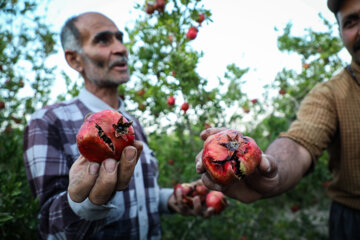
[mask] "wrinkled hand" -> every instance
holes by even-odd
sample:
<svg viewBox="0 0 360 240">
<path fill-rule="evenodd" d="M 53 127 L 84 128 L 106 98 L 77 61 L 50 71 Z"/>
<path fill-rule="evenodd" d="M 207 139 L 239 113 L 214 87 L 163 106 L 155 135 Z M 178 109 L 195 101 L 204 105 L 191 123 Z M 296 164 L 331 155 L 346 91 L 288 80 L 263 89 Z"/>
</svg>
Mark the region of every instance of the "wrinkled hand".
<svg viewBox="0 0 360 240">
<path fill-rule="evenodd" d="M 226 195 L 230 197 L 238 200 L 245 203 L 249 203 L 265 197 L 270 196 L 279 183 L 279 176 L 277 172 L 277 165 L 274 159 L 270 156 L 263 154 L 261 161 L 256 171 L 252 174 L 246 177 L 242 180 L 234 179 L 234 181 L 227 185 L 223 185 L 216 183 L 208 173 L 202 163 L 202 150 L 196 157 L 195 161 L 196 163 L 196 172 L 201 174 L 201 178 L 205 186 L 206 186 L 210 189 L 223 192 Z M 200 136 L 205 141 L 209 136 L 217 133 L 226 129 L 227 128 L 208 128 L 202 132 Z"/>
<path fill-rule="evenodd" d="M 113 195 L 115 191 L 120 191 L 126 189 L 131 179 L 137 162 L 142 151 L 143 146 L 140 141 L 134 141 L 133 145 L 124 148 L 119 162 L 114 159 L 107 159 L 100 164 L 95 162 L 91 162 L 81 155 L 73 164 L 69 173 L 69 181 L 68 192 L 71 199 L 75 202 L 82 202 L 88 197 L 91 202 L 96 205 L 101 205 L 107 203 Z M 89 116 L 88 114 L 85 119 Z"/>
<path fill-rule="evenodd" d="M 196 196 L 192 198 L 193 207 L 191 207 L 183 201 L 182 193 L 181 188 L 177 189 L 175 193 L 170 196 L 168 202 L 168 206 L 176 212 L 184 216 L 201 216 L 206 218 L 211 216 L 215 214 L 214 208 L 211 207 L 209 208 L 206 207 L 205 203 L 202 203 L 199 196 Z M 200 180 L 190 183 L 190 184 L 194 185 L 202 180 Z"/>
</svg>

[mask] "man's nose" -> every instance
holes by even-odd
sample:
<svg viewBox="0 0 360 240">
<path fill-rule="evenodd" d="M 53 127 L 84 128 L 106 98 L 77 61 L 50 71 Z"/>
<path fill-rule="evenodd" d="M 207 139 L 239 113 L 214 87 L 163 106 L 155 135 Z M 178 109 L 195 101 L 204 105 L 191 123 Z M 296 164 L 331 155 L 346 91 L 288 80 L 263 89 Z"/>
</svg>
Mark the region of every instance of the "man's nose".
<svg viewBox="0 0 360 240">
<path fill-rule="evenodd" d="M 116 39 L 114 42 L 113 41 L 111 52 L 112 50 L 112 54 L 118 55 L 122 55 L 127 56 L 128 54 L 128 53 L 127 49 L 123 43 Z"/>
</svg>

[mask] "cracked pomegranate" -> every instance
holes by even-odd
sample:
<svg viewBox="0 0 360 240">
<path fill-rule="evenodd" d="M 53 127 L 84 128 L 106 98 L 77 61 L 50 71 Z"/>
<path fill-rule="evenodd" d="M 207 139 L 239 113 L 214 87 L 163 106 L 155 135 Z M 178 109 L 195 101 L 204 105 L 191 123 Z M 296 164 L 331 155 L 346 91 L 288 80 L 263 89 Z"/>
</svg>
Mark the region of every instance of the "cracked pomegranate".
<svg viewBox="0 0 360 240">
<path fill-rule="evenodd" d="M 227 184 L 236 179 L 242 179 L 246 176 L 254 172 L 254 171 L 259 164 L 262 156 L 262 152 L 253 139 L 242 135 L 238 130 L 228 129 L 213 135 L 209 136 L 205 142 L 202 157 L 202 161 L 207 171 L 215 181 L 221 184 Z"/>
<path fill-rule="evenodd" d="M 133 121 L 128 121 L 122 114 L 114 110 L 108 110 L 110 109 L 93 114 L 87 118 L 82 125 L 76 137 L 77 145 L 81 154 L 90 161 L 99 162 L 99 163 L 108 158 L 112 158 L 119 161 L 122 152 L 125 147 L 131 145 L 134 141 L 135 136 L 133 127 L 131 126 Z"/>
</svg>

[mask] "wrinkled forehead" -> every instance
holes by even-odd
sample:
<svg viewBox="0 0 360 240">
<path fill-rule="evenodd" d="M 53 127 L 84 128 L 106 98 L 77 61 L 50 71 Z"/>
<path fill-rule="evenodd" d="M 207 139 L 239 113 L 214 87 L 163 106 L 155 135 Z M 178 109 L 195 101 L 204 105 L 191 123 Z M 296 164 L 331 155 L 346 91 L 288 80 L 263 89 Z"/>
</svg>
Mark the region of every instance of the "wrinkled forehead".
<svg viewBox="0 0 360 240">
<path fill-rule="evenodd" d="M 353 14 L 358 14 L 358 13 L 360 10 L 360 0 L 345 0 L 343 1 L 342 1 L 338 12 L 337 13 L 336 17 L 340 20 Z"/>
<path fill-rule="evenodd" d="M 90 39 L 100 32 L 110 31 L 111 32 L 115 32 L 119 31 L 117 27 L 114 22 L 105 16 L 101 14 L 97 13 L 86 13 L 81 15 L 80 15 L 76 24 L 77 27 L 82 36 L 83 42 L 83 43 L 88 40 Z"/>
</svg>

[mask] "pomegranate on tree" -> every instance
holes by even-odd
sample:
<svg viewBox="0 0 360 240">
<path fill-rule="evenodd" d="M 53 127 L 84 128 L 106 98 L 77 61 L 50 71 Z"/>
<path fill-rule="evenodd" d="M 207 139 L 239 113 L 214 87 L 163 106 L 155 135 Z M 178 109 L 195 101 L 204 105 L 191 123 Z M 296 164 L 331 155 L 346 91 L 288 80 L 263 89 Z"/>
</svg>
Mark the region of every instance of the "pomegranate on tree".
<svg viewBox="0 0 360 240">
<path fill-rule="evenodd" d="M 215 181 L 221 184 L 227 184 L 236 179 L 242 179 L 246 176 L 254 172 L 256 168 L 260 163 L 262 152 L 253 139 L 243 135 L 238 130 L 228 129 L 210 136 L 205 140 L 202 158 L 203 164 L 209 174 Z"/>
<path fill-rule="evenodd" d="M 250 101 L 254 104 L 255 104 L 259 101 L 256 99 L 257 98 L 253 99 Z"/>
<path fill-rule="evenodd" d="M 196 21 L 200 24 L 205 20 L 205 15 L 201 13 L 198 15 L 198 17 Z"/>
<path fill-rule="evenodd" d="M 148 3 L 146 7 L 146 10 L 145 10 L 147 14 L 151 15 L 152 14 L 153 14 L 155 10 L 155 6 L 152 4 Z"/>
<path fill-rule="evenodd" d="M 156 11 L 157 9 L 160 13 L 164 12 L 166 2 L 165 4 L 165 0 L 156 0 L 155 4 L 154 4 Z"/>
<path fill-rule="evenodd" d="M 188 102 L 184 102 L 181 106 L 181 110 L 185 111 L 183 112 L 186 113 L 189 108 L 189 103 Z"/>
<path fill-rule="evenodd" d="M 225 196 L 222 192 L 216 191 L 212 191 L 206 195 L 206 205 L 209 209 L 209 207 L 213 207 L 215 211 L 215 213 L 219 214 L 221 212 L 228 206 L 228 203 Z"/>
<path fill-rule="evenodd" d="M 99 163 L 108 158 L 112 158 L 116 160 L 120 159 L 123 149 L 127 146 L 133 144 L 135 136 L 133 127 L 131 126 L 133 121 L 128 121 L 122 114 L 114 110 L 107 109 L 93 114 L 84 121 L 76 137 L 77 145 L 81 154 L 90 161 L 99 162 Z"/>
<path fill-rule="evenodd" d="M 286 94 L 286 90 L 282 88 L 279 90 L 279 94 L 281 95 L 285 95 Z"/>
<path fill-rule="evenodd" d="M 198 29 L 197 28 L 192 26 L 193 27 L 190 27 L 186 35 L 186 37 L 190 40 L 192 40 L 196 38 L 198 31 Z"/>
<path fill-rule="evenodd" d="M 167 104 L 170 106 L 173 106 L 175 103 L 175 98 L 173 96 L 169 96 L 167 100 Z"/>
<path fill-rule="evenodd" d="M 144 96 L 146 92 L 144 89 L 141 89 L 137 91 L 137 95 L 142 96 Z"/>
</svg>

